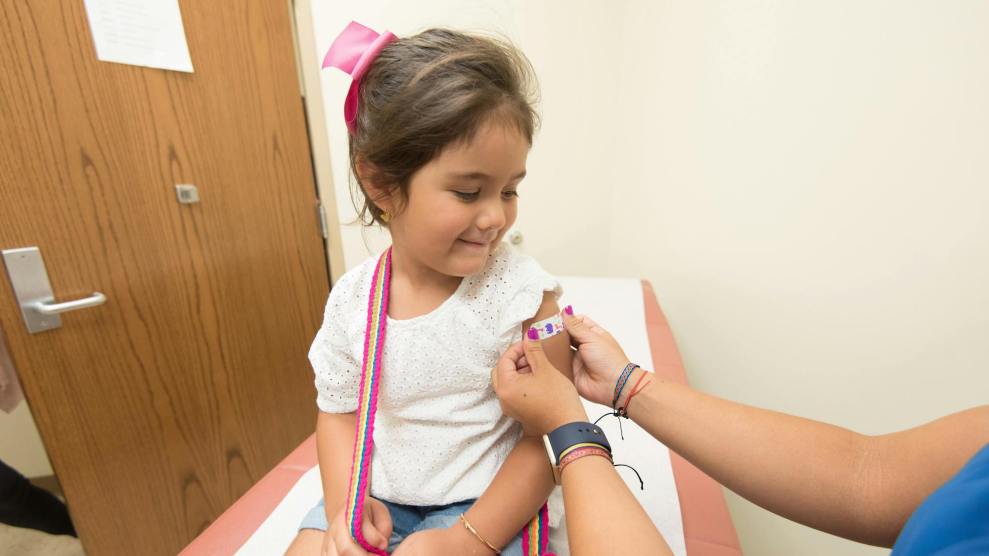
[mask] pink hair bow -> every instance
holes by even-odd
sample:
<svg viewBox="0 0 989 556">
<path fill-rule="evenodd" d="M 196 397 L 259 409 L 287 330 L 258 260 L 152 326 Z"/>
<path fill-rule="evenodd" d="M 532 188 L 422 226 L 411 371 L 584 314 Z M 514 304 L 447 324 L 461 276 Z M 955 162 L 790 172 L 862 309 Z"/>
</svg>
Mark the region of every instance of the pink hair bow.
<svg viewBox="0 0 989 556">
<path fill-rule="evenodd" d="M 322 63 L 322 68 L 335 67 L 352 76 L 352 82 L 345 101 L 344 110 L 345 121 L 351 134 L 356 133 L 356 122 L 358 106 L 358 94 L 361 79 L 384 46 L 398 38 L 388 31 L 380 34 L 356 22 L 352 21 L 340 34 L 334 41 L 327 52 Z"/>
</svg>

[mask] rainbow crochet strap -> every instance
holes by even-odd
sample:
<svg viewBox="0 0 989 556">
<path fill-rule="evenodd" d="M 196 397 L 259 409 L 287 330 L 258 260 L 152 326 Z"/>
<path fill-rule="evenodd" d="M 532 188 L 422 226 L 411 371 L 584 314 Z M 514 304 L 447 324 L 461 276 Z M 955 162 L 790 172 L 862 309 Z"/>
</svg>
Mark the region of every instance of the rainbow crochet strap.
<svg viewBox="0 0 989 556">
<path fill-rule="evenodd" d="M 373 430 L 378 398 L 378 390 L 381 373 L 381 362 L 386 330 L 391 271 L 391 248 L 380 256 L 373 275 L 368 304 L 364 351 L 356 419 L 356 429 L 351 476 L 346 507 L 346 519 L 352 538 L 369 553 L 387 556 L 387 552 L 371 545 L 364 537 L 361 528 L 362 514 L 367 493 L 373 447 Z M 546 551 L 548 544 L 548 512 L 545 504 L 525 529 L 523 536 L 523 551 L 526 556 L 550 556 Z"/>
<path fill-rule="evenodd" d="M 530 521 L 525 530 L 522 539 L 522 548 L 524 556 L 554 556 L 547 552 L 548 542 L 548 509 L 545 503 L 536 516 Z"/>
<path fill-rule="evenodd" d="M 361 529 L 362 513 L 367 490 L 373 446 L 373 429 L 378 397 L 378 389 L 381 370 L 381 358 L 385 337 L 391 266 L 391 248 L 379 258 L 373 275 L 368 305 L 363 361 L 356 419 L 356 429 L 351 477 L 345 515 L 351 535 L 358 544 L 373 554 L 386 555 L 386 552 L 371 545 L 364 537 Z"/>
</svg>

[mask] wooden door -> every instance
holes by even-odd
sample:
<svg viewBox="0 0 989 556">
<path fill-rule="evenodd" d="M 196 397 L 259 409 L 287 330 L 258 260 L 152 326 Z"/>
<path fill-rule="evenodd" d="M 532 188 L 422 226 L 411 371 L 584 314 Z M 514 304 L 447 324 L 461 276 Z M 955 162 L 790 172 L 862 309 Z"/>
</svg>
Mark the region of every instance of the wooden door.
<svg viewBox="0 0 989 556">
<path fill-rule="evenodd" d="M 109 300 L 104 305 L 62 315 L 62 328 L 29 335 L 7 278 L 0 270 L 0 322 L 28 400 L 87 554 L 175 554 L 313 429 L 316 411 L 307 348 L 317 328 L 328 289 L 328 275 L 316 209 L 316 198 L 287 1 L 181 1 L 181 10 L 195 73 L 189 74 L 97 61 L 82 0 L 21 0 L 0 2 L 0 249 L 39 246 L 58 302 L 104 292 Z M 178 204 L 175 184 L 195 184 L 201 199 L 198 204 Z"/>
</svg>

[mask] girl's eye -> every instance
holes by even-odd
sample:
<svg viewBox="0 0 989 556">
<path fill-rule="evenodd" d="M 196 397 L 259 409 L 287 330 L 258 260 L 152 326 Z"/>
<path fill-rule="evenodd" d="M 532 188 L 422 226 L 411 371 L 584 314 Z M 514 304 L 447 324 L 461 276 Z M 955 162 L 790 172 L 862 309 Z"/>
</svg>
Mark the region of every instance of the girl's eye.
<svg viewBox="0 0 989 556">
<path fill-rule="evenodd" d="M 454 190 L 454 194 L 460 199 L 464 201 L 473 201 L 477 199 L 479 195 L 479 191 L 469 192 Z"/>
<path fill-rule="evenodd" d="M 505 199 L 519 198 L 518 190 L 507 190 L 509 191 L 504 191 L 502 194 Z"/>
</svg>

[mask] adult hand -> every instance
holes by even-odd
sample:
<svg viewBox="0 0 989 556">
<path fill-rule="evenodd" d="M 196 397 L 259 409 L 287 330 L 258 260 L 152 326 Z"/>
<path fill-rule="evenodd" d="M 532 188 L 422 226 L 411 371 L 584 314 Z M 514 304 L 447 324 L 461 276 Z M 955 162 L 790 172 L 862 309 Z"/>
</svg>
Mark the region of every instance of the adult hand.
<svg viewBox="0 0 989 556">
<path fill-rule="evenodd" d="M 512 345 L 500 359 L 492 372 L 492 383 L 501 403 L 503 411 L 523 424 L 527 432 L 534 434 L 545 434 L 567 423 L 587 420 L 587 416 L 574 385 L 547 359 L 540 341 L 528 339 Z"/>
<path fill-rule="evenodd" d="M 565 326 L 571 337 L 571 342 L 577 349 L 573 364 L 574 383 L 580 395 L 586 399 L 607 406 L 611 406 L 616 383 L 624 367 L 629 363 L 629 359 L 621 347 L 611 334 L 585 315 L 571 315 L 569 306 L 562 316 Z"/>
<path fill-rule="evenodd" d="M 365 539 L 374 546 L 383 550 L 387 548 L 393 526 L 389 511 L 385 505 L 378 500 L 368 496 L 365 500 L 364 508 L 362 514 L 362 524 L 361 529 Z M 322 551 L 322 556 L 369 556 L 368 552 L 355 542 L 351 536 L 346 521 L 346 512 L 342 507 L 331 523 L 329 529 L 324 536 Z"/>
</svg>

